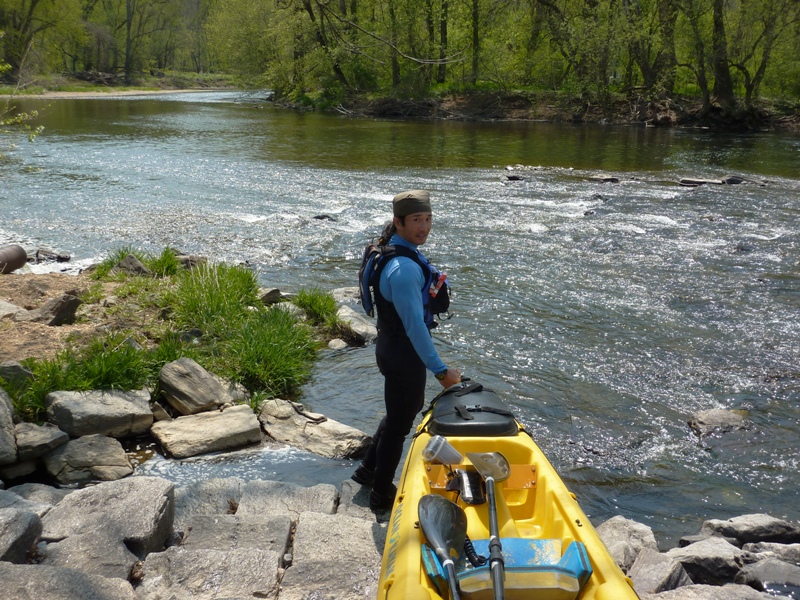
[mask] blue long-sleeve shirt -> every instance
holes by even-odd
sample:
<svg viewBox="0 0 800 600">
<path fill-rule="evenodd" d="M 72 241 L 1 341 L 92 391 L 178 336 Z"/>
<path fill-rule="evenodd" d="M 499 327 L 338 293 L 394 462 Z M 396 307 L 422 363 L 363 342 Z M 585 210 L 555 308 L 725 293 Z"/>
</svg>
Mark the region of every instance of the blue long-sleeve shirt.
<svg viewBox="0 0 800 600">
<path fill-rule="evenodd" d="M 387 301 L 392 302 L 403 324 L 405 331 L 418 355 L 428 370 L 435 374 L 443 371 L 447 368 L 436 350 L 429 330 L 425 324 L 421 291 L 427 276 L 411 258 L 396 256 L 388 261 L 380 277 L 380 293 Z M 402 246 L 418 252 L 418 247 L 398 235 L 394 235 L 390 241 L 391 245 Z"/>
</svg>

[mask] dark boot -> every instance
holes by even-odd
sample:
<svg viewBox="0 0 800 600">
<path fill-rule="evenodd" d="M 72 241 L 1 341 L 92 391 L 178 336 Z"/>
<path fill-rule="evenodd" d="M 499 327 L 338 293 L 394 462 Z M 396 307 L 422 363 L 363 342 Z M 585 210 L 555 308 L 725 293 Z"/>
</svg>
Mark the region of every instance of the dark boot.
<svg viewBox="0 0 800 600">
<path fill-rule="evenodd" d="M 370 470 L 362 464 L 356 470 L 351 476 L 351 479 L 357 483 L 362 486 L 369 487 L 373 486 L 374 478 L 374 470 Z"/>
<path fill-rule="evenodd" d="M 390 510 L 393 506 L 397 490 L 396 486 L 393 484 L 389 484 L 389 487 L 384 489 L 373 489 L 369 497 L 369 503 L 370 509 L 377 512 Z"/>
</svg>

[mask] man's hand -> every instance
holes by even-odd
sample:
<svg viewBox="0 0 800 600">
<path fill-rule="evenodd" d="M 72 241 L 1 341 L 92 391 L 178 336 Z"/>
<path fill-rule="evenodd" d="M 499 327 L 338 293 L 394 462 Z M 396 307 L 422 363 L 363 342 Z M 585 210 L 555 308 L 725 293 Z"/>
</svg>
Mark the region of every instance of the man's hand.
<svg viewBox="0 0 800 600">
<path fill-rule="evenodd" d="M 462 375 L 460 371 L 452 368 L 448 368 L 447 372 L 444 378 L 440 380 L 438 380 L 442 387 L 446 389 L 456 384 L 461 382 Z"/>
</svg>

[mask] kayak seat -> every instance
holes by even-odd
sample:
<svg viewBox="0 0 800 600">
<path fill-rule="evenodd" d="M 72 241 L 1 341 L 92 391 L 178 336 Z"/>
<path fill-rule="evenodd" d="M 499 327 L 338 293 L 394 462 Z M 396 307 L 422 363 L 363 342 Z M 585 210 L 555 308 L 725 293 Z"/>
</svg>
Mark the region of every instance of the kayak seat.
<svg viewBox="0 0 800 600">
<path fill-rule="evenodd" d="M 575 541 L 571 542 L 565 552 L 561 555 L 561 539 L 501 538 L 505 567 L 505 599 L 510 600 L 575 600 L 591 575 L 592 571 L 585 545 Z M 463 598 L 467 600 L 490 600 L 494 597 L 489 563 L 475 568 L 466 559 L 462 559 L 457 566 L 457 575 Z M 477 553 L 489 557 L 489 539 L 472 540 Z"/>
<path fill-rule="evenodd" d="M 519 427 L 512 413 L 500 397 L 493 391 L 473 382 L 463 382 L 451 387 L 437 397 L 432 406 L 432 416 L 427 426 L 428 434 L 435 435 L 465 437 L 483 437 L 512 436 L 518 433 Z"/>
</svg>

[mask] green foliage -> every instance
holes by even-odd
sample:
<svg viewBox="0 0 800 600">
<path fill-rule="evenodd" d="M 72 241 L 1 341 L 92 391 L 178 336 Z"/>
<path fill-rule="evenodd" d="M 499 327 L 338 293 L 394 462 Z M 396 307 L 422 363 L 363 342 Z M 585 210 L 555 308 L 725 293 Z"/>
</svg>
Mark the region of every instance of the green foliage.
<svg viewBox="0 0 800 600">
<path fill-rule="evenodd" d="M 258 292 L 258 285 L 254 274 L 243 267 L 220 264 L 202 265 L 179 274 L 177 287 L 172 298 L 173 317 L 179 327 L 200 329 L 204 334 L 222 338 L 226 337 L 226 331 L 239 327 L 254 308 L 259 305 Z"/>
<path fill-rule="evenodd" d="M 295 304 L 304 310 L 308 317 L 314 325 L 321 325 L 326 323 L 336 316 L 338 306 L 332 294 L 328 292 L 323 291 L 318 288 L 313 288 L 309 289 L 300 289 L 295 300 Z"/>
<path fill-rule="evenodd" d="M 28 420 L 41 420 L 46 413 L 45 396 L 55 390 L 138 389 L 147 386 L 155 388 L 162 365 L 188 356 L 207 369 L 231 380 L 241 382 L 253 395 L 250 403 L 255 409 L 268 397 L 296 395 L 308 377 L 315 357 L 317 338 L 313 325 L 301 323 L 281 304 L 265 310 L 259 299 L 257 282 L 252 272 L 242 267 L 222 264 L 205 265 L 171 274 L 176 267 L 175 252 L 167 249 L 155 258 L 130 247 L 124 247 L 114 252 L 93 275 L 99 279 L 84 295 L 84 302 L 97 302 L 103 295 L 103 281 L 115 281 L 118 303 L 107 310 L 117 324 L 112 333 L 86 341 L 75 340 L 71 349 L 61 352 L 53 359 L 32 359 L 24 362 L 34 377 L 16 382 L 1 382 L 13 401 L 17 414 Z M 315 289 L 299 293 L 299 302 L 311 316 L 311 321 L 324 333 L 341 326 L 336 319 L 336 304 L 331 295 Z M 136 256 L 161 276 L 148 277 L 112 273 L 113 265 L 129 254 Z M 163 324 L 156 327 L 143 313 L 166 315 Z"/>
<path fill-rule="evenodd" d="M 157 374 L 147 367 L 147 354 L 134 339 L 123 334 L 114 334 L 96 339 L 83 348 L 64 351 L 51 360 L 30 359 L 24 363 L 34 375 L 31 379 L 9 386 L 9 394 L 14 402 L 16 414 L 33 421 L 42 419 L 46 410 L 45 398 L 50 392 L 59 390 L 84 391 L 99 389 L 119 389 L 123 390 L 140 389 L 148 382 L 152 382 Z"/>
<path fill-rule="evenodd" d="M 251 313 L 234 334 L 224 341 L 225 362 L 236 378 L 248 389 L 261 390 L 272 396 L 295 395 L 308 377 L 315 352 L 311 329 L 298 323 L 296 318 L 278 305 L 269 309 Z"/>
<path fill-rule="evenodd" d="M 159 256 L 155 258 L 147 260 L 145 264 L 150 271 L 157 277 L 164 277 L 176 275 L 179 272 L 180 264 L 177 259 L 175 251 L 170 248 L 165 248 Z"/>
</svg>

